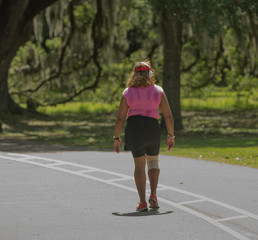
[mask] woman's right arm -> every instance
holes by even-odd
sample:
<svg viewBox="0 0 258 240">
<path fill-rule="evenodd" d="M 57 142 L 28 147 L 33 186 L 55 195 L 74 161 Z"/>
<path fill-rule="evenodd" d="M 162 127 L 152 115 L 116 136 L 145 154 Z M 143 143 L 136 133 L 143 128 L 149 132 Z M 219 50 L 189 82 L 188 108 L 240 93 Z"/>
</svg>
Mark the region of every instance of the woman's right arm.
<svg viewBox="0 0 258 240">
<path fill-rule="evenodd" d="M 174 132 L 174 122 L 173 117 L 165 92 L 162 93 L 161 99 L 160 108 L 164 118 L 166 126 L 168 133 L 167 141 L 168 149 L 170 149 L 175 145 Z"/>
<path fill-rule="evenodd" d="M 122 143 L 119 137 L 120 133 L 124 123 L 129 107 L 128 108 L 127 102 L 124 96 L 122 96 L 121 99 L 119 109 L 117 116 L 116 123 L 115 121 L 114 140 L 114 148 L 117 153 L 121 152 L 120 151 L 120 147 L 122 147 Z"/>
</svg>

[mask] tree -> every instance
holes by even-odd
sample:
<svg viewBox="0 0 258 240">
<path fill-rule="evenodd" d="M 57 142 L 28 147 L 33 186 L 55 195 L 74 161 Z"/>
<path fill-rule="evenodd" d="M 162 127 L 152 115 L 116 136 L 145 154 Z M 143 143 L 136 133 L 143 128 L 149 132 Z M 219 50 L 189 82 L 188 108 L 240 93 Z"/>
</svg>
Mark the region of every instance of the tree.
<svg viewBox="0 0 258 240">
<path fill-rule="evenodd" d="M 72 100 L 86 90 L 96 88 L 103 73 L 103 62 L 110 60 L 110 48 L 120 47 L 118 43 L 122 42 L 125 26 L 123 26 L 123 30 L 118 31 L 119 24 L 125 24 L 119 19 L 126 18 L 127 12 L 127 1 L 123 0 L 60 0 L 43 11 L 33 19 L 33 25 L 34 33 L 25 46 L 20 48 L 17 56 L 12 63 L 12 67 L 9 75 L 11 82 L 12 89 L 11 94 L 22 103 L 27 102 L 27 107 L 33 112 L 39 106 L 54 105 L 65 103 Z"/>
<path fill-rule="evenodd" d="M 168 100 L 171 106 L 175 122 L 175 129 L 179 130 L 183 128 L 181 116 L 180 95 L 180 91 L 181 85 L 180 80 L 181 60 L 183 40 L 182 38 L 184 29 L 191 28 L 191 31 L 194 32 L 197 43 L 199 40 L 199 49 L 203 49 L 202 43 L 199 38 L 213 38 L 220 35 L 224 32 L 225 26 L 232 26 L 239 41 L 239 47 L 249 54 L 258 47 L 258 39 L 256 23 L 258 5 L 256 0 L 248 1 L 236 0 L 222 1 L 213 0 L 209 1 L 203 0 L 148 0 L 160 19 L 160 25 L 162 30 L 163 40 L 163 53 L 164 57 L 163 70 L 163 87 L 168 96 Z M 205 45 L 211 48 L 204 50 L 215 56 L 215 64 L 213 76 L 209 78 L 216 84 L 215 77 L 220 70 L 223 76 L 223 67 L 219 69 L 218 64 L 223 51 L 223 43 L 220 36 L 219 39 L 218 50 L 214 50 L 214 46 Z M 254 44 L 256 46 L 247 48 L 243 43 L 247 41 L 243 37 L 241 33 L 247 26 L 250 26 L 250 33 L 245 35 L 250 45 Z M 197 60 L 185 69 L 190 69 L 193 65 L 197 63 L 201 51 L 198 51 Z M 255 60 L 253 60 L 251 65 L 254 73 Z M 245 23 L 245 28 L 238 23 Z M 249 15 L 247 21 L 245 15 Z M 213 45 L 215 41 L 210 41 Z"/>
<path fill-rule="evenodd" d="M 17 112 L 22 111 L 14 102 L 10 95 L 18 102 L 27 102 L 32 109 L 40 105 L 53 105 L 70 101 L 88 89 L 95 89 L 100 79 L 106 79 L 102 83 L 102 88 L 87 95 L 86 99 L 98 98 L 102 95 L 114 95 L 109 93 L 112 85 L 112 93 L 120 93 L 133 61 L 153 57 L 152 62 L 158 74 L 163 72 L 163 87 L 167 94 L 174 116 L 176 129 L 182 129 L 180 97 L 181 86 L 190 90 L 199 89 L 211 84 L 218 86 L 225 86 L 232 85 L 235 90 L 239 86 L 239 81 L 245 82 L 244 78 L 240 79 L 237 75 L 257 76 L 257 45 L 258 41 L 257 26 L 257 5 L 256 0 L 245 1 L 239 0 L 148 0 L 151 4 L 146 4 L 146 0 L 59 0 L 34 18 L 34 36 L 32 32 L 32 16 L 12 25 L 10 21 L 12 12 L 18 2 L 8 3 L 0 0 L 1 36 L 7 36 L 0 39 L 0 66 L 2 66 L 0 74 L 0 112 Z M 10 62 L 19 46 L 28 40 L 25 47 L 20 48 L 9 72 L 9 86 L 12 92 L 8 92 L 7 81 L 7 75 Z M 27 0 L 19 15 L 21 20 L 23 15 L 27 16 L 31 10 L 26 10 L 33 0 Z M 60 15 L 57 11 L 59 7 L 66 9 L 59 19 L 60 25 L 56 23 L 55 15 Z M 7 34 L 4 27 L 11 30 L 12 34 Z M 108 96 L 109 102 L 118 97 Z M 25 55 L 27 60 L 18 62 L 21 55 L 23 60 Z M 158 51 L 161 45 L 163 49 L 163 55 Z M 234 51 L 228 51 L 234 43 Z M 13 53 L 9 57 L 5 57 L 9 51 Z M 61 34 L 52 34 L 59 29 Z M 153 29 L 160 29 L 155 34 Z M 8 10 L 3 16 L 4 8 Z M 162 36 L 161 42 L 158 35 Z M 12 42 L 19 44 L 8 44 Z"/>
<path fill-rule="evenodd" d="M 48 6 L 54 3 L 57 0 L 16 0 L 12 1 L 6 0 L 2 0 L 0 3 L 0 66 L 0 114 L 7 113 L 20 113 L 24 110 L 16 104 L 11 97 L 8 90 L 8 73 L 11 62 L 17 51 L 19 47 L 27 41 L 30 37 L 32 33 L 32 20 L 37 14 Z"/>
<path fill-rule="evenodd" d="M 164 43 L 163 50 L 164 61 L 163 70 L 163 87 L 168 97 L 169 103 L 172 109 L 176 131 L 177 130 L 183 129 L 181 113 L 180 92 L 180 73 L 181 61 L 182 35 L 183 25 L 181 21 L 177 16 L 175 17 L 165 10 L 162 15 L 161 25 L 163 32 L 163 45 Z"/>
</svg>

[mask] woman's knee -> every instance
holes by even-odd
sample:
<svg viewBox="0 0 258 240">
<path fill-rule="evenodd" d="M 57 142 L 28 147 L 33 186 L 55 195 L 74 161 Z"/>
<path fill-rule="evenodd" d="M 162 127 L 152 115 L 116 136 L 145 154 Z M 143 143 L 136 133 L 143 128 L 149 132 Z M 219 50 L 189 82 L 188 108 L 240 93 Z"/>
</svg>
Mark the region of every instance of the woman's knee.
<svg viewBox="0 0 258 240">
<path fill-rule="evenodd" d="M 158 169 L 159 171 L 159 160 L 158 156 L 159 157 L 158 155 L 152 156 L 146 155 L 147 162 L 148 168 L 149 171 L 154 169 Z"/>
<path fill-rule="evenodd" d="M 135 168 L 144 168 L 145 170 L 146 162 L 146 157 L 144 156 L 140 156 L 142 157 L 138 157 L 134 158 L 135 166 Z"/>
</svg>

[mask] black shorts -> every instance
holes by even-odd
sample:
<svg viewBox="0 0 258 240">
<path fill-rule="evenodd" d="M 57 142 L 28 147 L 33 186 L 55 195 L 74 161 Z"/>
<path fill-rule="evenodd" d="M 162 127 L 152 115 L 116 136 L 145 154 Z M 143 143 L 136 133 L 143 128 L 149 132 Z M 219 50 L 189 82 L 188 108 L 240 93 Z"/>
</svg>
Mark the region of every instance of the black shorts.
<svg viewBox="0 0 258 240">
<path fill-rule="evenodd" d="M 125 129 L 125 151 L 132 151 L 133 156 L 134 158 L 144 156 L 146 154 L 151 156 L 155 156 L 159 154 L 160 144 L 160 127 L 157 119 L 138 115 L 128 117 L 127 121 L 127 125 Z"/>
</svg>

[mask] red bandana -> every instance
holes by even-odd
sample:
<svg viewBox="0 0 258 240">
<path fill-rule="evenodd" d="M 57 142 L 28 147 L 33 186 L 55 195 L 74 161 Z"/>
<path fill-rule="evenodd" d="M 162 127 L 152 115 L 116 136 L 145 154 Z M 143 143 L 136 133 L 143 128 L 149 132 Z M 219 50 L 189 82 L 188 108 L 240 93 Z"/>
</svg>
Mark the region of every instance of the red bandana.
<svg viewBox="0 0 258 240">
<path fill-rule="evenodd" d="M 146 71 L 151 69 L 147 66 L 141 66 L 141 68 L 134 68 L 134 71 Z"/>
</svg>

